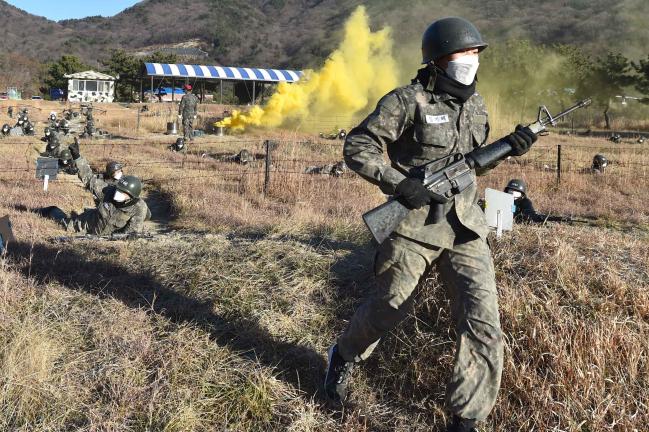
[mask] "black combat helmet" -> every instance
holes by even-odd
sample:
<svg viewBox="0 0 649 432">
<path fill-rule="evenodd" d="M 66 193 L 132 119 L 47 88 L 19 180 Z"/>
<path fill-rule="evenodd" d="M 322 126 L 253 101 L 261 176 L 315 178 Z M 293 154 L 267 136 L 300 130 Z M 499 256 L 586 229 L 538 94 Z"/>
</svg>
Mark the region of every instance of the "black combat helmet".
<svg viewBox="0 0 649 432">
<path fill-rule="evenodd" d="M 177 139 L 174 145 L 173 146 L 174 150 L 178 151 L 184 148 L 185 143 L 183 138 L 177 138 Z"/>
<path fill-rule="evenodd" d="M 105 173 L 106 177 L 112 177 L 116 172 L 122 170 L 124 166 L 120 163 L 116 161 L 110 161 L 106 164 Z"/>
<path fill-rule="evenodd" d="M 117 182 L 116 189 L 129 195 L 133 198 L 139 198 L 142 188 L 142 184 L 139 178 L 132 176 L 127 175 L 120 178 Z"/>
<path fill-rule="evenodd" d="M 505 192 L 509 193 L 511 191 L 516 191 L 520 192 L 523 196 L 526 196 L 527 188 L 527 186 L 524 180 L 520 179 L 511 179 L 508 183 L 505 189 Z"/>
<path fill-rule="evenodd" d="M 51 131 L 49 127 L 45 127 L 44 132 L 44 136 L 49 137 L 51 135 Z"/>
<path fill-rule="evenodd" d="M 8 124 L 4 124 L 2 127 L 1 131 L 3 135 L 7 135 L 9 134 L 11 129 L 9 125 Z"/>
<path fill-rule="evenodd" d="M 423 59 L 422 64 L 426 64 L 452 53 L 471 48 L 477 48 L 481 51 L 488 46 L 476 28 L 471 22 L 459 17 L 449 17 L 440 19 L 432 23 L 426 30 L 423 36 L 422 43 L 422 53 Z"/>
<path fill-rule="evenodd" d="M 67 134 L 69 132 L 70 128 L 70 124 L 68 120 L 64 119 L 60 121 L 58 126 L 60 130 Z"/>
<path fill-rule="evenodd" d="M 66 149 L 61 150 L 58 157 L 59 157 L 60 160 L 64 161 L 68 161 L 72 160 L 72 155 L 69 149 L 65 148 Z"/>
<path fill-rule="evenodd" d="M 609 161 L 608 160 L 604 155 L 600 154 L 596 154 L 593 159 L 592 166 L 592 168 L 596 169 L 600 169 L 604 168 L 608 165 Z"/>
</svg>

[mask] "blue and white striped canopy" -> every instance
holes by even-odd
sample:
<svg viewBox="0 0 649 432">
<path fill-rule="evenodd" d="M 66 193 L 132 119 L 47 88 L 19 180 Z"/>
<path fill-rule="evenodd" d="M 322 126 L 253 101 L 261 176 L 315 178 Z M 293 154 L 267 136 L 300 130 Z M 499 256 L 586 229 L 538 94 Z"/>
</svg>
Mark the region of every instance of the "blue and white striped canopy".
<svg viewBox="0 0 649 432">
<path fill-rule="evenodd" d="M 235 67 L 212 66 L 196 65 L 175 64 L 145 63 L 146 71 L 148 76 L 188 78 L 221 79 L 243 80 L 273 82 L 294 82 L 299 80 L 303 73 L 300 71 Z"/>
</svg>

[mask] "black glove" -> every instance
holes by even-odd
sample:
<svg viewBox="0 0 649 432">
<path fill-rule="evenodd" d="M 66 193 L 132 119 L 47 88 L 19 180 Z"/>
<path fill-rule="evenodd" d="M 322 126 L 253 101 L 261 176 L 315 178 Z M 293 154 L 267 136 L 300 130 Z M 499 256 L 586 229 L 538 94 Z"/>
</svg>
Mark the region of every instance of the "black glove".
<svg viewBox="0 0 649 432">
<path fill-rule="evenodd" d="M 397 195 L 405 201 L 405 203 L 415 209 L 418 209 L 428 204 L 432 198 L 432 193 L 424 187 L 420 180 L 412 178 L 406 178 L 397 185 L 395 191 Z"/>
<path fill-rule="evenodd" d="M 79 140 L 75 137 L 74 143 L 69 145 L 69 149 L 73 159 L 75 160 L 79 158 L 80 156 Z"/>
<path fill-rule="evenodd" d="M 533 143 L 537 141 L 537 135 L 530 130 L 529 127 L 518 125 L 513 133 L 512 133 L 502 139 L 511 145 L 512 149 L 508 156 L 520 156 L 524 154 L 529 150 Z"/>
</svg>

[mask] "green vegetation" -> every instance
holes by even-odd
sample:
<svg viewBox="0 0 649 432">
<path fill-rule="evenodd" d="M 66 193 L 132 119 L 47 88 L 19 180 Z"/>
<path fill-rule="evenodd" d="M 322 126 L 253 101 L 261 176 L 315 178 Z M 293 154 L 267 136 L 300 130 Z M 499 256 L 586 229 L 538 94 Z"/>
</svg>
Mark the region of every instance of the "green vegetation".
<svg viewBox="0 0 649 432">
<path fill-rule="evenodd" d="M 68 80 L 63 75 L 84 71 L 91 68 L 85 64 L 77 57 L 73 55 L 63 55 L 59 60 L 48 65 L 48 75 L 45 81 L 46 85 L 51 88 L 56 88 L 67 89 L 68 85 Z"/>
</svg>

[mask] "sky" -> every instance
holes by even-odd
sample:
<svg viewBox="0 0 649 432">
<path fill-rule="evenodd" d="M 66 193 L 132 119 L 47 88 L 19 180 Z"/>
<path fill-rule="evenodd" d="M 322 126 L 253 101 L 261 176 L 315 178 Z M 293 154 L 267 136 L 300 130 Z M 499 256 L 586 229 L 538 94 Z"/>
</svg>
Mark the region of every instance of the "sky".
<svg viewBox="0 0 649 432">
<path fill-rule="evenodd" d="M 133 5 L 139 2 L 139 0 L 38 0 L 4 0 L 9 3 L 32 14 L 45 17 L 52 20 L 57 21 L 65 19 L 80 18 L 99 15 L 104 16 L 112 16 Z"/>
</svg>

